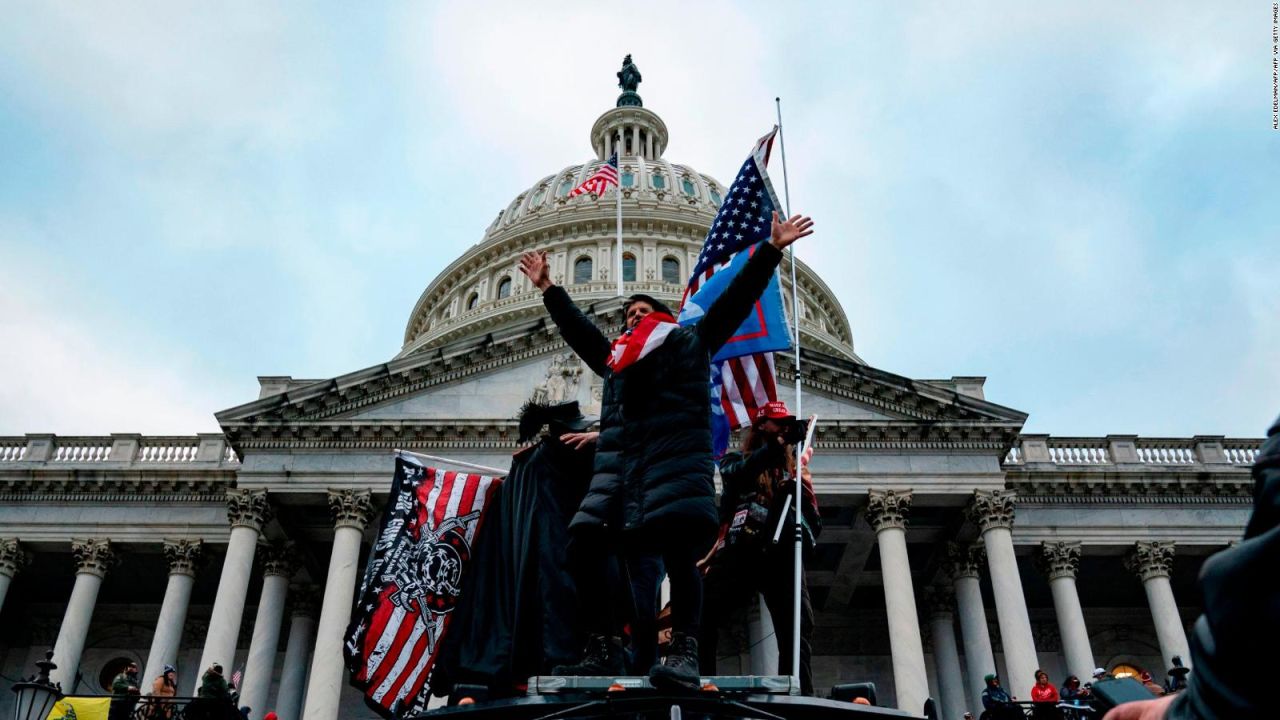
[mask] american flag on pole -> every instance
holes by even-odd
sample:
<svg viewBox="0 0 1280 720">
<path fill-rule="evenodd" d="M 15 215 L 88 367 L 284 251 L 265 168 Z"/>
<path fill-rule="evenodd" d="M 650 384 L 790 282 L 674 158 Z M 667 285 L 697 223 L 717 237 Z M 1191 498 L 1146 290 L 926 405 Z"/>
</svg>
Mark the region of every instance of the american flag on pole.
<svg viewBox="0 0 1280 720">
<path fill-rule="evenodd" d="M 610 185 L 617 187 L 619 182 L 618 163 L 618 156 L 615 151 L 609 158 L 594 174 L 579 186 L 568 193 L 567 197 L 569 198 L 588 193 L 594 194 L 598 197 L 603 195 Z"/>
<path fill-rule="evenodd" d="M 352 684 L 364 691 L 367 704 L 386 718 L 400 718 L 424 710 L 429 694 L 431 673 L 471 560 L 471 546 L 481 526 L 489 501 L 503 480 L 487 476 L 440 470 L 423 465 L 411 453 L 399 452 L 396 457 L 396 470 L 383 522 L 371 553 L 347 635 L 345 653 Z"/>
<path fill-rule="evenodd" d="M 719 294 L 746 261 L 755 245 L 770 238 L 772 215 L 780 206 L 766 170 L 773 142 L 777 132 L 777 127 L 758 141 L 727 192 L 709 232 L 684 294 L 679 318 L 682 325 L 697 320 L 710 305 Z M 750 317 L 712 361 L 710 393 L 712 410 L 713 449 L 717 457 L 726 451 L 732 430 L 749 425 L 759 407 L 777 399 L 773 352 L 790 346 L 791 336 L 785 320 L 780 287 L 776 274 Z"/>
</svg>

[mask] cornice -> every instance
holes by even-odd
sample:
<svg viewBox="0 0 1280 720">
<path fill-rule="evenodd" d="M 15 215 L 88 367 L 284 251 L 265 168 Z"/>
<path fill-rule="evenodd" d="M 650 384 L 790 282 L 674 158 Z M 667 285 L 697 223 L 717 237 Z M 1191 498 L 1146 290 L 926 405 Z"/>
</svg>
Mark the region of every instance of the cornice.
<svg viewBox="0 0 1280 720">
<path fill-rule="evenodd" d="M 199 502 L 221 497 L 227 489 L 235 484 L 236 470 L 212 471 L 194 468 L 175 468 L 155 473 L 140 473 L 136 471 L 113 472 L 107 469 L 95 469 L 91 471 L 71 471 L 60 469 L 46 471 L 38 469 L 24 471 L 20 478 L 0 480 L 0 501 L 28 500 L 66 500 L 79 499 L 127 502 L 147 502 L 162 497 L 167 500 L 178 499 Z"/>
</svg>

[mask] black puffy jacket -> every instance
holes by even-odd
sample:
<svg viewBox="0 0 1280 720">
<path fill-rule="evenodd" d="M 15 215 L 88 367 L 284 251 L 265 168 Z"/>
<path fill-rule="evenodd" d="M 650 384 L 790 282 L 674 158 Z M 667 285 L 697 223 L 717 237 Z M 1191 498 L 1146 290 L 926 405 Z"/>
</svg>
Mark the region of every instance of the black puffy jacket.
<svg viewBox="0 0 1280 720">
<path fill-rule="evenodd" d="M 604 379 L 600 428 L 592 483 L 571 526 L 600 525 L 612 530 L 638 530 L 658 521 L 677 519 L 691 523 L 691 529 L 705 533 L 709 541 L 716 529 L 709 392 L 710 360 L 740 326 L 767 285 L 783 254 L 768 242 L 761 243 L 736 278 L 697 324 L 671 332 L 659 348 L 617 374 L 606 365 L 612 343 L 574 304 L 563 287 L 551 286 L 542 297 L 564 340 L 587 365 Z"/>
</svg>

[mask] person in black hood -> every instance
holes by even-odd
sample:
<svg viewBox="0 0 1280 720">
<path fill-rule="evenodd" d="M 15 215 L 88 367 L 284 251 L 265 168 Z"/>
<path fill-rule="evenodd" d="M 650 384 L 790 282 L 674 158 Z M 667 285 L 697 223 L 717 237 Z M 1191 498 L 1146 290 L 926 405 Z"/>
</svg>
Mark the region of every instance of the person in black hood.
<svg viewBox="0 0 1280 720">
<path fill-rule="evenodd" d="M 521 270 L 542 293 L 544 304 L 568 346 L 604 381 L 601 422 L 592 481 L 582 505 L 572 521 L 570 556 L 576 570 L 582 614 L 590 633 L 583 662 L 558 669 L 565 674 L 617 674 L 623 665 L 616 621 L 610 617 L 599 570 L 621 546 L 643 547 L 661 557 L 671 585 L 672 641 L 667 657 L 649 671 L 654 685 L 690 689 L 698 688 L 698 625 L 702 599 L 702 579 L 696 565 L 712 544 L 718 524 L 714 499 L 711 418 L 708 393 L 711 360 L 742 324 L 767 286 L 786 246 L 812 232 L 813 220 L 797 215 L 784 222 L 774 213 L 770 240 L 756 244 L 748 262 L 695 325 L 680 327 L 660 303 L 648 296 L 632 296 L 624 306 L 626 331 L 613 343 L 578 309 L 564 289 L 552 284 L 545 252 L 528 252 L 521 258 Z"/>
<path fill-rule="evenodd" d="M 593 418 L 583 416 L 576 401 L 554 404 L 527 402 L 519 414 L 519 443 L 533 443 L 515 453 L 509 474 L 491 503 L 488 517 L 475 544 L 476 561 L 463 589 L 464 602 L 458 606 L 432 686 L 442 695 L 458 682 L 488 686 L 492 698 L 509 695 L 530 676 L 547 674 L 556 665 L 574 661 L 584 638 L 575 619 L 576 592 L 565 561 L 569 522 L 587 490 L 593 468 Z"/>
</svg>

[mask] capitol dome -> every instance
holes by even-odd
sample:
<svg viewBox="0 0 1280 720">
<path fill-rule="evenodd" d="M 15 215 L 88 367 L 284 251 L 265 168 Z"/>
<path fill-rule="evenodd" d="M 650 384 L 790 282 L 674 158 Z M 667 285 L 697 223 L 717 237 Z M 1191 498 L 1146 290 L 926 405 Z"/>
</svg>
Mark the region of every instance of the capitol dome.
<svg viewBox="0 0 1280 720">
<path fill-rule="evenodd" d="M 481 240 L 441 272 L 422 293 L 409 317 L 399 358 L 493 333 L 545 314 L 540 295 L 517 269 L 520 256 L 530 250 L 547 250 L 553 282 L 564 286 L 580 305 L 617 303 L 616 210 L 614 194 L 566 196 L 593 173 L 618 149 L 622 204 L 623 272 L 625 294 L 647 293 L 676 306 L 725 192 L 725 186 L 713 177 L 663 157 L 669 140 L 667 126 L 657 114 L 636 104 L 620 105 L 602 114 L 592 125 L 590 140 L 595 156 L 540 178 L 500 211 L 485 231 Z M 803 261 L 796 268 L 800 286 L 802 343 L 806 347 L 856 361 L 848 319 L 830 289 Z M 790 311 L 790 277 L 784 261 L 784 286 Z"/>
</svg>

